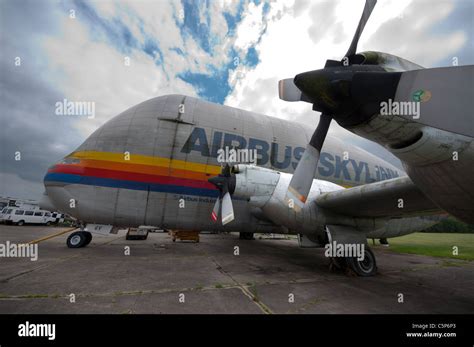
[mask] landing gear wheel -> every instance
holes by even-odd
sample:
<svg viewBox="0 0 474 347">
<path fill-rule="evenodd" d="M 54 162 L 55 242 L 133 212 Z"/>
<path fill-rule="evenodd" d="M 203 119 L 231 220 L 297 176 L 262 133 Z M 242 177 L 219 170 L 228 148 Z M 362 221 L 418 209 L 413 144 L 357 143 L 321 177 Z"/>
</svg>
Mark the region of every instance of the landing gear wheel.
<svg viewBox="0 0 474 347">
<path fill-rule="evenodd" d="M 70 235 L 69 236 L 67 240 L 67 246 L 70 248 L 79 248 L 84 247 L 87 243 L 88 235 L 87 237 L 88 232 L 80 231 L 76 232 L 74 232 Z"/>
<path fill-rule="evenodd" d="M 366 245 L 364 253 L 364 259 L 360 261 L 355 257 L 346 257 L 346 261 L 350 269 L 354 271 L 358 276 L 364 277 L 368 277 L 373 276 L 377 273 L 377 269 L 375 256 L 370 248 L 369 249 Z"/>
<path fill-rule="evenodd" d="M 254 238 L 254 233 L 252 232 L 240 232 L 239 235 L 239 239 L 248 240 L 253 240 Z"/>
<path fill-rule="evenodd" d="M 86 241 L 84 245 L 84 247 L 88 245 L 91 242 L 92 238 L 92 234 L 89 232 L 84 232 L 86 235 Z"/>
</svg>

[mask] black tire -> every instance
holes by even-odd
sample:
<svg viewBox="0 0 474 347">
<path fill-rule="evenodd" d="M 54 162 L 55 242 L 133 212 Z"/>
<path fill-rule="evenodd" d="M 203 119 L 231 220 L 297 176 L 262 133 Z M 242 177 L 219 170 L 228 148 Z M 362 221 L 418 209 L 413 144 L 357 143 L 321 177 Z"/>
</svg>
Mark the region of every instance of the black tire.
<svg viewBox="0 0 474 347">
<path fill-rule="evenodd" d="M 86 235 L 86 243 L 83 245 L 86 246 L 91 242 L 92 238 L 92 234 L 89 232 L 84 232 Z"/>
<path fill-rule="evenodd" d="M 23 226 L 25 223 L 25 221 L 23 220 L 21 220 L 16 223 L 18 226 Z"/>
<path fill-rule="evenodd" d="M 364 260 L 360 261 L 355 257 L 349 257 L 345 259 L 348 265 L 358 276 L 365 277 L 369 277 L 374 276 L 377 272 L 376 258 L 371 249 L 367 246 L 365 246 Z"/>
<path fill-rule="evenodd" d="M 51 222 L 49 221 L 48 222 L 47 221 L 45 225 L 47 226 L 50 226 L 51 224 Z"/>
<path fill-rule="evenodd" d="M 240 232 L 239 235 L 239 239 L 248 240 L 254 240 L 254 233 L 252 232 Z"/>
<path fill-rule="evenodd" d="M 67 240 L 67 244 L 68 248 L 79 248 L 84 247 L 87 243 L 86 244 L 87 238 L 87 232 L 81 231 L 77 231 L 79 232 L 74 232 L 68 236 Z"/>
</svg>

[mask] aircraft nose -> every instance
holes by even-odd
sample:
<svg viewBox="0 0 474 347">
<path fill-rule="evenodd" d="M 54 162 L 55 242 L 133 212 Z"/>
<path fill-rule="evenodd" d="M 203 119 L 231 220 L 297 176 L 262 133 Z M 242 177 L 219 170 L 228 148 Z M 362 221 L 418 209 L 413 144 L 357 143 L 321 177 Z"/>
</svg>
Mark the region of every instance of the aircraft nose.
<svg viewBox="0 0 474 347">
<path fill-rule="evenodd" d="M 78 160 L 69 158 L 67 157 L 58 163 L 51 166 L 48 170 L 44 178 L 45 193 L 41 199 L 40 204 L 51 207 L 55 210 L 65 213 L 72 214 L 76 201 L 68 188 L 71 184 L 79 183 L 83 173 L 83 168 L 78 165 Z"/>
<path fill-rule="evenodd" d="M 46 192 L 40 201 L 40 207 L 48 210 L 57 211 L 73 215 L 76 201 L 64 184 L 57 184 L 54 182 L 45 182 L 45 188 Z"/>
</svg>

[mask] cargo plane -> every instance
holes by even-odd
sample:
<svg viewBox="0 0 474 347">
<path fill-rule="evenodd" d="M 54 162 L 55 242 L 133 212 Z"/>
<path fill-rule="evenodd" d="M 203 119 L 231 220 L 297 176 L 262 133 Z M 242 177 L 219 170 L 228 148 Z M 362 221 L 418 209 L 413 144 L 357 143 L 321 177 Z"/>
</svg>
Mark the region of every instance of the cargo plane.
<svg viewBox="0 0 474 347">
<path fill-rule="evenodd" d="M 70 248 L 83 247 L 91 241 L 91 231 L 110 231 L 117 227 L 156 226 L 167 229 L 232 231 L 240 232 L 241 238 L 251 239 L 254 232 L 297 234 L 301 246 L 318 247 L 333 243 L 365 245 L 363 257 L 349 256 L 333 259 L 338 266 L 350 269 L 360 276 L 373 276 L 377 270 L 375 255 L 367 245 L 367 238 L 391 238 L 422 230 L 450 214 L 465 222 L 474 223 L 474 154 L 472 109 L 474 72 L 473 65 L 426 69 L 402 58 L 374 51 L 356 53 L 357 43 L 376 1 L 367 0 L 351 45 L 341 61 L 328 60 L 324 68 L 302 73 L 279 82 L 279 97 L 286 101 L 311 103 L 313 110 L 321 112 L 318 126 L 313 130 L 302 124 L 204 101 L 184 95 L 169 95 L 153 98 L 130 108 L 101 126 L 77 149 L 49 169 L 44 179 L 46 191 L 42 204 L 46 208 L 51 205 L 83 222 L 84 227 L 69 236 L 67 243 Z M 402 161 L 404 171 L 386 161 L 336 137 L 326 136 L 332 120 L 352 132 L 382 145 Z M 245 163 L 222 163 L 217 160 L 219 151 L 228 148 L 257 151 L 256 165 Z"/>
</svg>

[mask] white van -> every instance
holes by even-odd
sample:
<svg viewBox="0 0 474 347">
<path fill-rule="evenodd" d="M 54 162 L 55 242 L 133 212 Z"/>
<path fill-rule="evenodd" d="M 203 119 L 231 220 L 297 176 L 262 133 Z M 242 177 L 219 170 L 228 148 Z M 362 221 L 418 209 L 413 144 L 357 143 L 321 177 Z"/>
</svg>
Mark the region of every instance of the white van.
<svg viewBox="0 0 474 347">
<path fill-rule="evenodd" d="M 16 207 L 5 207 L 2 211 L 0 218 L 4 222 L 9 224 L 12 223 L 19 225 L 30 224 L 42 224 L 49 225 L 56 221 L 56 218 L 53 218 L 51 212 L 43 210 L 38 209 L 34 210 L 26 210 Z"/>
</svg>

